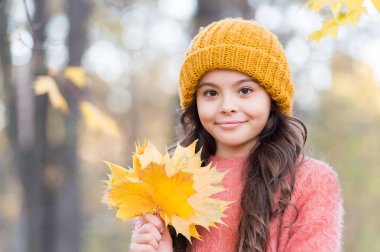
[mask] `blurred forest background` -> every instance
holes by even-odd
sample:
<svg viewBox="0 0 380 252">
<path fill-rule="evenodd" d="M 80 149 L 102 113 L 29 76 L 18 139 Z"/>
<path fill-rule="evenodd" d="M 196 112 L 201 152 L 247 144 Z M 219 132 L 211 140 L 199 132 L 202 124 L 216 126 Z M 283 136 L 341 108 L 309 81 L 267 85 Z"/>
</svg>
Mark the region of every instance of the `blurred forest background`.
<svg viewBox="0 0 380 252">
<path fill-rule="evenodd" d="M 308 154 L 331 164 L 339 174 L 344 196 L 345 217 L 344 234 L 344 250 L 348 252 L 359 251 L 380 251 L 380 220 L 378 214 L 380 204 L 380 16 L 367 0 L 368 15 L 362 18 L 356 27 L 342 27 L 337 39 L 325 38 L 320 43 L 308 42 L 306 37 L 321 26 L 323 17 L 305 8 L 305 1 L 216 0 L 18 0 L 0 0 L 0 252 L 73 252 L 128 251 L 132 223 L 115 220 L 115 212 L 100 202 L 102 197 L 107 170 L 103 160 L 129 166 L 135 142 L 146 138 L 162 150 L 175 140 L 175 126 L 178 121 L 179 100 L 177 90 L 178 73 L 186 46 L 199 27 L 228 16 L 238 16 L 257 20 L 278 35 L 284 46 L 291 65 L 296 88 L 295 115 L 306 123 L 309 131 Z"/>
</svg>

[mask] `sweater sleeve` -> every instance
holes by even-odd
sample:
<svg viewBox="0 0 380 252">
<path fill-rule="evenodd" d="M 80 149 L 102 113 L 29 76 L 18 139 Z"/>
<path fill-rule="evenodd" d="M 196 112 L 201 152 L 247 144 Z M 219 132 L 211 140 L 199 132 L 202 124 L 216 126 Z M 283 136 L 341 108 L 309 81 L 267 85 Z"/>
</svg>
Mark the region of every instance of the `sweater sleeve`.
<svg viewBox="0 0 380 252">
<path fill-rule="evenodd" d="M 314 252 L 336 252 L 341 251 L 343 210 L 340 184 L 336 172 L 329 166 L 325 163 L 318 161 L 309 159 L 299 168 L 299 181 L 296 182 L 293 201 L 298 209 L 298 217 L 290 227 L 289 234 L 289 238 L 284 251 L 289 252 L 313 251 Z"/>
</svg>

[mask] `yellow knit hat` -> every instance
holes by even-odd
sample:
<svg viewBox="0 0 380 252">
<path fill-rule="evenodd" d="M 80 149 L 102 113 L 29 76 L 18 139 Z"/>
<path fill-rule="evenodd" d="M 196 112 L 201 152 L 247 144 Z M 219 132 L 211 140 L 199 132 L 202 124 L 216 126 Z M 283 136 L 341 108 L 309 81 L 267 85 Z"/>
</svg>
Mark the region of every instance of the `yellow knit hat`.
<svg viewBox="0 0 380 252">
<path fill-rule="evenodd" d="M 228 18 L 215 22 L 200 30 L 191 42 L 186 52 L 185 58 L 180 71 L 179 83 L 180 89 L 181 107 L 186 108 L 192 100 L 196 91 L 199 80 L 207 71 L 214 69 L 224 69 L 235 70 L 246 74 L 257 80 L 264 88 L 278 105 L 281 111 L 288 115 L 291 115 L 294 94 L 294 90 L 288 63 L 282 46 L 275 35 L 254 21 L 250 20 L 244 20 L 240 18 Z"/>
</svg>

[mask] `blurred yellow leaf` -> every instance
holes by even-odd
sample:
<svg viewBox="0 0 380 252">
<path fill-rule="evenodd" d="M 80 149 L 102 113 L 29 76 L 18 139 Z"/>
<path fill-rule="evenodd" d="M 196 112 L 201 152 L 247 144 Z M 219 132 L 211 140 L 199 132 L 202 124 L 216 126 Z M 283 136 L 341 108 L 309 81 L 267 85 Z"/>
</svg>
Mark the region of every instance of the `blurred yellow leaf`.
<svg viewBox="0 0 380 252">
<path fill-rule="evenodd" d="M 47 94 L 51 103 L 53 107 L 60 109 L 61 111 L 65 113 L 68 111 L 68 107 L 67 103 L 65 99 L 60 92 L 57 84 L 53 78 L 49 76 L 38 76 L 34 83 L 34 90 L 36 95 L 38 95 Z"/>
<path fill-rule="evenodd" d="M 337 33 L 341 25 L 349 25 L 353 26 L 358 23 L 363 14 L 367 13 L 367 9 L 363 5 L 364 0 L 311 0 L 307 2 L 306 6 L 315 12 L 319 12 L 325 7 L 329 7 L 330 11 L 331 9 L 332 16 L 325 18 L 321 29 L 313 32 L 310 34 L 309 39 L 318 42 L 325 37 L 329 35 L 336 39 Z M 380 11 L 380 0 L 372 0 L 373 4 L 374 4 L 378 11 Z"/>
<path fill-rule="evenodd" d="M 338 0 L 309 0 L 306 5 L 312 10 L 316 12 L 320 11 L 320 10 L 326 6 L 330 6 L 336 4 L 338 2 L 342 2 Z"/>
<path fill-rule="evenodd" d="M 358 7 L 360 8 L 349 11 L 345 13 L 340 13 L 338 16 L 338 18 L 339 24 L 344 25 L 356 25 L 360 19 L 362 15 L 363 14 L 367 13 L 367 9 L 364 7 Z"/>
<path fill-rule="evenodd" d="M 116 164 L 106 162 L 112 172 L 107 182 L 108 186 L 103 198 L 103 202 L 111 207 L 118 209 L 116 217 L 126 220 L 137 216 L 141 216 L 147 213 L 153 213 L 161 216 L 165 223 L 174 227 L 177 233 L 181 233 L 190 241 L 191 237 L 201 239 L 195 227 L 199 225 L 206 228 L 215 227 L 217 223 L 224 223 L 221 219 L 230 202 L 209 197 L 225 189 L 220 185 L 225 174 L 210 166 L 201 166 L 202 164 L 200 152 L 195 153 L 196 141 L 187 147 L 177 146 L 171 158 L 167 151 L 163 157 L 151 143 L 145 143 L 141 146 L 136 146 L 136 153 L 133 157 L 133 169 L 128 170 Z"/>
<path fill-rule="evenodd" d="M 100 111 L 95 107 L 93 105 L 86 101 L 81 101 L 79 104 L 80 109 L 83 115 L 84 120 L 87 127 L 91 129 L 98 130 L 102 131 L 111 135 L 118 137 L 120 136 L 120 131 L 115 121 Z"/>
<path fill-rule="evenodd" d="M 380 11 L 380 0 L 371 0 L 372 3 L 377 10 L 379 13 Z"/>
<path fill-rule="evenodd" d="M 84 69 L 82 67 L 74 66 L 70 66 L 66 68 L 64 72 L 64 77 L 65 77 L 70 80 L 79 87 L 81 87 L 85 86 L 86 81 L 86 77 Z"/>
<path fill-rule="evenodd" d="M 340 11 L 343 5 L 342 1 L 338 1 L 336 2 L 330 6 L 330 8 L 334 16 L 336 16 Z"/>
<path fill-rule="evenodd" d="M 324 20 L 323 25 L 321 29 L 313 32 L 313 33 L 309 35 L 309 40 L 313 40 L 317 42 L 318 42 L 323 38 L 329 35 L 335 38 L 337 37 L 337 33 L 338 31 L 339 25 L 338 21 L 334 18 L 331 18 Z"/>
<path fill-rule="evenodd" d="M 363 6 L 363 4 L 364 0 L 344 0 L 345 4 L 347 8 L 347 11 L 351 11 L 357 9 L 358 9 Z"/>
</svg>

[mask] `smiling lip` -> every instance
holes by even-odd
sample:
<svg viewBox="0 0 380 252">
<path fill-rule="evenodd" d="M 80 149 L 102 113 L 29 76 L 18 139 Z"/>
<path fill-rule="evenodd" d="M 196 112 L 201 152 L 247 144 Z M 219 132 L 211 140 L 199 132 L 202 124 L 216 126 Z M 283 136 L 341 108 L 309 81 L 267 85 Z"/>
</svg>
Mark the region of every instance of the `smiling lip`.
<svg viewBox="0 0 380 252">
<path fill-rule="evenodd" d="M 221 128 L 228 129 L 233 129 L 238 127 L 246 121 L 223 121 L 215 123 L 221 127 Z"/>
</svg>

